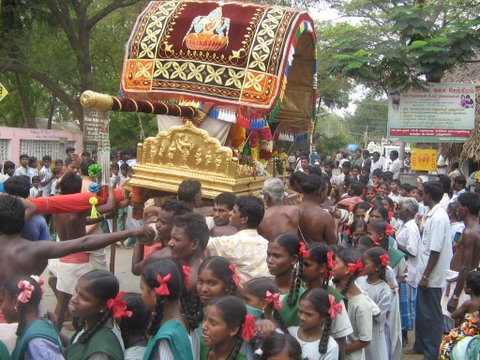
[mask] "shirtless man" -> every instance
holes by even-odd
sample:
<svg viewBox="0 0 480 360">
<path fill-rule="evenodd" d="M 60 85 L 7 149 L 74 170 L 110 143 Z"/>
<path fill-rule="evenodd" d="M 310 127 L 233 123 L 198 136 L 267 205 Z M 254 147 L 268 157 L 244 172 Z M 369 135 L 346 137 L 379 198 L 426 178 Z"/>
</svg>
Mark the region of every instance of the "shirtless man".
<svg viewBox="0 0 480 360">
<path fill-rule="evenodd" d="M 155 221 L 157 233 L 155 241 L 152 245 L 144 245 L 144 241 L 138 241 L 135 245 L 132 257 L 132 265 L 131 270 L 134 275 L 140 275 L 145 260 L 156 259 L 160 258 L 171 257 L 170 249 L 167 245 L 171 238 L 171 231 L 174 217 L 180 215 L 193 212 L 186 202 L 175 200 L 166 200 L 160 207 L 158 217 L 145 221 L 145 225 L 148 225 Z"/>
<path fill-rule="evenodd" d="M 86 236 L 71 240 L 62 242 L 40 241 L 33 242 L 22 238 L 20 234 L 24 225 L 26 215 L 31 214 L 33 205 L 30 205 L 27 209 L 20 199 L 6 195 L 0 196 L 0 247 L 2 250 L 0 253 L 0 287 L 5 280 L 12 276 L 21 274 L 28 275 L 34 274 L 40 264 L 51 258 L 59 258 L 76 252 L 87 251 L 107 246 L 130 236 L 145 236 L 153 239 L 154 231 L 148 228 L 138 228 L 110 234 L 105 234 L 97 236 Z"/>
<path fill-rule="evenodd" d="M 298 206 L 290 205 L 284 205 L 283 201 L 285 196 L 283 181 L 278 178 L 268 178 L 263 185 L 263 195 L 266 206 L 267 207 L 262 221 L 259 226 L 258 231 L 260 235 L 270 241 L 277 235 L 281 233 L 288 232 L 297 235 L 300 218 L 300 210 Z"/>
<path fill-rule="evenodd" d="M 304 178 L 302 182 L 303 202 L 299 205 L 300 211 L 300 217 L 299 232 L 300 238 L 304 240 L 308 243 L 313 242 L 322 242 L 326 244 L 336 244 L 337 240 L 334 221 L 329 212 L 320 207 L 326 198 L 327 184 L 324 178 L 325 175 L 319 176 L 315 174 L 311 174 Z"/>
<path fill-rule="evenodd" d="M 458 277 L 455 285 L 451 287 L 451 297 L 448 301 L 447 306 L 447 310 L 451 313 L 459 306 L 459 300 L 464 293 L 464 284 L 468 273 L 478 267 L 480 260 L 480 226 L 477 219 L 480 208 L 480 196 L 475 193 L 466 192 L 461 194 L 458 198 L 457 213 L 459 220 L 464 222 L 465 228 L 461 237 L 456 246 L 455 251 L 450 264 L 450 269 L 458 273 Z"/>
<path fill-rule="evenodd" d="M 90 255 L 86 252 L 79 252 L 59 259 L 57 266 L 57 278 L 56 289 L 58 290 L 57 299 L 58 299 L 55 311 L 57 326 L 60 331 L 63 325 L 64 315 L 78 279 L 82 275 L 94 269 L 90 262 Z M 86 220 L 89 215 L 89 210 L 75 213 L 59 214 L 53 215 L 53 222 L 60 242 L 82 237 L 86 235 Z M 60 189 L 62 194 L 73 194 L 80 193 L 82 185 L 82 180 L 80 176 L 73 171 L 64 175 L 60 184 Z M 115 205 L 115 199 L 113 195 L 113 189 L 109 186 L 109 196 L 106 203 L 97 207 L 99 214 L 112 210 Z"/>
<path fill-rule="evenodd" d="M 213 218 L 215 225 L 210 231 L 210 237 L 234 235 L 238 230 L 229 224 L 230 214 L 236 201 L 236 196 L 231 192 L 223 192 L 217 196 L 214 200 L 214 214 Z"/>
</svg>

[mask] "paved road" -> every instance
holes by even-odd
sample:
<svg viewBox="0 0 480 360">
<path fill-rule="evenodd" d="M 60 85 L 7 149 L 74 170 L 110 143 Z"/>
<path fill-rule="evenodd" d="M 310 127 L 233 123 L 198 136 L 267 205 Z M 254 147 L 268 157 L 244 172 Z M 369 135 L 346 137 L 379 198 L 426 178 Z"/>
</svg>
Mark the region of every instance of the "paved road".
<svg viewBox="0 0 480 360">
<path fill-rule="evenodd" d="M 139 287 L 139 277 L 133 275 L 130 270 L 131 258 L 133 250 L 131 249 L 117 248 L 116 253 L 116 262 L 115 275 L 119 278 L 120 284 L 120 289 L 127 292 L 131 291 L 136 292 L 140 292 Z M 42 313 L 47 310 L 53 310 L 55 305 L 55 298 L 50 288 L 46 285 L 42 309 Z M 416 355 L 407 355 L 403 357 L 406 360 L 419 360 L 423 357 Z M 48 279 L 48 273 L 45 271 L 42 277 L 45 281 Z M 109 251 L 106 257 L 109 258 Z M 71 334 L 70 332 L 66 331 L 66 333 Z M 382 358 L 377 360 L 383 360 Z"/>
</svg>

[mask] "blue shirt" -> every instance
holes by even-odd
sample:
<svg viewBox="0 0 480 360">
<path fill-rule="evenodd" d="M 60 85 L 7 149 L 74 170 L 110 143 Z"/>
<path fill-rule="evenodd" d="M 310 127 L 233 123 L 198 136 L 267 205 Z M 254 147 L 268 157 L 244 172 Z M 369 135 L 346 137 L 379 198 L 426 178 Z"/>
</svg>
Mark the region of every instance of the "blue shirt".
<svg viewBox="0 0 480 360">
<path fill-rule="evenodd" d="M 46 221 L 42 215 L 33 215 L 25 224 L 22 230 L 21 235 L 25 239 L 33 241 L 44 240 L 51 240 L 51 238 L 48 225 Z"/>
</svg>

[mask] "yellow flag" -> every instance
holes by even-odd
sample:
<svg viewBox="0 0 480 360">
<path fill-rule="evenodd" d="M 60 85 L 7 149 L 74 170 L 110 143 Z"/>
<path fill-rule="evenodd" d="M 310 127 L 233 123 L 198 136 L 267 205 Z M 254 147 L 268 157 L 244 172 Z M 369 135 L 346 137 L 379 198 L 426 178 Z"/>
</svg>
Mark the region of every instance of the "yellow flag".
<svg viewBox="0 0 480 360">
<path fill-rule="evenodd" d="M 0 83 L 0 101 L 3 100 L 4 97 L 7 96 L 8 92 L 6 88 Z"/>
</svg>

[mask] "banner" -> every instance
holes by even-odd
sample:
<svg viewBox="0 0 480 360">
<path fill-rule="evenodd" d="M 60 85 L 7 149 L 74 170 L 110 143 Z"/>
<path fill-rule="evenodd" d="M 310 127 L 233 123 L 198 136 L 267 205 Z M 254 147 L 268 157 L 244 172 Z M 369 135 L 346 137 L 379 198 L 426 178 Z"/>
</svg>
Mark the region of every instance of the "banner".
<svg viewBox="0 0 480 360">
<path fill-rule="evenodd" d="M 0 100 L 1 102 L 6 95 L 7 97 L 8 92 L 6 88 L 0 83 Z"/>
<path fill-rule="evenodd" d="M 390 139 L 395 139 L 407 142 L 464 142 L 471 136 L 475 120 L 475 84 L 457 83 L 429 83 L 424 89 L 412 88 L 401 92 L 392 90 L 388 95 L 388 135 Z"/>
</svg>

